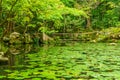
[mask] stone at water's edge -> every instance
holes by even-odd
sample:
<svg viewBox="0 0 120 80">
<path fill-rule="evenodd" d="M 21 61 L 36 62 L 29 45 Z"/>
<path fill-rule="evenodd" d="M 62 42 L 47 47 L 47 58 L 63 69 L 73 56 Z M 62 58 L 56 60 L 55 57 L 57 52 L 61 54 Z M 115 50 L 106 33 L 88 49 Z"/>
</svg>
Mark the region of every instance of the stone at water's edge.
<svg viewBox="0 0 120 80">
<path fill-rule="evenodd" d="M 25 33 L 24 35 L 23 33 L 23 35 L 17 32 L 12 32 L 10 35 L 6 36 L 3 37 L 3 41 L 6 42 L 11 43 L 9 44 L 14 44 L 27 43 L 32 43 L 33 41 L 30 34 Z"/>
<path fill-rule="evenodd" d="M 20 37 L 20 33 L 16 32 L 14 32 L 10 34 L 10 38 L 15 38 L 13 39 L 18 38 Z"/>
<path fill-rule="evenodd" d="M 8 59 L 8 57 L 4 57 L 4 52 L 0 52 L 0 61 L 7 61 Z"/>
<path fill-rule="evenodd" d="M 22 43 L 21 36 L 21 34 L 17 32 L 12 32 L 14 33 L 11 33 L 9 37 L 10 41 L 9 41 L 11 44 L 16 43 L 14 44 L 18 43 Z"/>
<path fill-rule="evenodd" d="M 9 42 L 9 37 L 8 36 L 4 36 L 2 40 L 5 42 Z"/>
<path fill-rule="evenodd" d="M 109 43 L 110 46 L 116 46 L 118 44 L 116 43 Z"/>
<path fill-rule="evenodd" d="M 46 34 L 44 33 L 42 34 L 43 40 L 43 42 L 50 41 L 51 41 L 55 40 Z"/>
</svg>

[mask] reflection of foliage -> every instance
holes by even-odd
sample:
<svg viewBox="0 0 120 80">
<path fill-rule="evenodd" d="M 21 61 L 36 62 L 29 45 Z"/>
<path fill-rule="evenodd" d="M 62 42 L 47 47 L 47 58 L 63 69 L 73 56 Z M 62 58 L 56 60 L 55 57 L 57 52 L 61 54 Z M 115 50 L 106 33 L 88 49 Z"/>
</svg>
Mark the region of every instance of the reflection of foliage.
<svg viewBox="0 0 120 80">
<path fill-rule="evenodd" d="M 13 54 L 18 54 L 25 53 L 23 54 L 31 52 L 34 47 L 32 46 L 34 45 L 28 44 L 23 45 L 21 44 L 18 44 L 14 45 L 10 45 L 8 49 L 9 49 L 8 52 L 8 53 Z M 36 48 L 37 48 L 37 47 L 36 46 Z M 36 50 L 36 49 L 35 48 L 35 50 Z"/>
</svg>

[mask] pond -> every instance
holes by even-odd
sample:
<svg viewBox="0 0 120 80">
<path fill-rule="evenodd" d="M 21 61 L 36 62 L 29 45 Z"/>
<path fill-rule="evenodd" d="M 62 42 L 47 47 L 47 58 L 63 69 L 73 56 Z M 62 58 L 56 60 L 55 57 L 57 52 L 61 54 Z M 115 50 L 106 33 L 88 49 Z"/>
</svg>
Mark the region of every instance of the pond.
<svg viewBox="0 0 120 80">
<path fill-rule="evenodd" d="M 11 45 L 9 46 L 3 45 L 1 43 L 0 48 L 1 52 L 4 52 L 4 56 L 5 60 L 1 60 L 0 58 L 0 80 L 120 80 L 120 44 L 114 45 L 109 45 L 109 43 L 70 43 L 72 44 L 68 44 L 65 46 L 45 45 L 41 46 L 37 45 L 28 45 L 30 44 L 24 45 Z"/>
</svg>

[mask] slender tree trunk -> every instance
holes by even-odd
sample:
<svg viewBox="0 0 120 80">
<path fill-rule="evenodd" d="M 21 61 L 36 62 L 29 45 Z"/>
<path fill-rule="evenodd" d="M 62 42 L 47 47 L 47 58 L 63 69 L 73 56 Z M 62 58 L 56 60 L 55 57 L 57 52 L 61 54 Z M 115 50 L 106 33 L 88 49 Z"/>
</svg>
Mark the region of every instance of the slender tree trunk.
<svg viewBox="0 0 120 80">
<path fill-rule="evenodd" d="M 0 0 L 0 24 L 2 20 L 2 0 Z"/>
<path fill-rule="evenodd" d="M 90 18 L 87 18 L 86 28 L 89 29 L 91 28 L 91 22 Z"/>
</svg>

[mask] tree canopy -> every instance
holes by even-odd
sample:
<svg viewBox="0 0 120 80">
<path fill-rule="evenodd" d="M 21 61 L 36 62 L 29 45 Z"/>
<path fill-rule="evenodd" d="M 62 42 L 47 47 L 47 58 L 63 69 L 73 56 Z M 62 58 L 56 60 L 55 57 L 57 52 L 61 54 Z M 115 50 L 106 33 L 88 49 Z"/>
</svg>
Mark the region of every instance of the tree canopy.
<svg viewBox="0 0 120 80">
<path fill-rule="evenodd" d="M 58 32 L 81 32 L 83 29 L 86 30 L 90 29 L 95 30 L 103 29 L 111 27 L 119 27 L 120 25 L 120 14 L 119 12 L 120 8 L 120 4 L 119 0 L 0 0 L 0 27 L 1 35 L 3 36 L 9 34 L 14 31 L 22 33 L 26 33 L 43 32 L 47 33 Z"/>
</svg>

